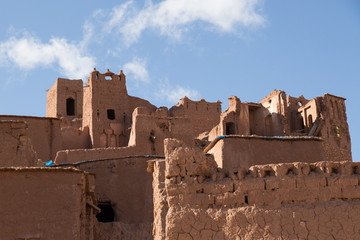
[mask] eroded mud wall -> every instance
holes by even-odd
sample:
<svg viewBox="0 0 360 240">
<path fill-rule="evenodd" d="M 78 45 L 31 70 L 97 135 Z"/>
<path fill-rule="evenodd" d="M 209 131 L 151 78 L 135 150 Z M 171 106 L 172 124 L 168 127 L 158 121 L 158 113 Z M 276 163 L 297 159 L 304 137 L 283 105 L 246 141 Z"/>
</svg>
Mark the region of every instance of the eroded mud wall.
<svg viewBox="0 0 360 240">
<path fill-rule="evenodd" d="M 37 162 L 37 155 L 33 148 L 31 141 L 28 136 L 28 128 L 27 124 L 23 121 L 16 121 L 0 120 L 0 157 L 0 167 L 23 166 L 35 166 Z"/>
<path fill-rule="evenodd" d="M 154 199 L 164 199 L 165 190 L 168 210 L 165 215 L 155 208 L 154 234 L 156 240 L 165 235 L 167 239 L 280 239 L 356 239 L 360 237 L 360 217 L 357 213 L 360 209 L 360 189 L 359 185 L 360 163 L 346 162 L 329 162 L 274 164 L 254 166 L 248 169 L 240 168 L 229 171 L 218 169 L 212 156 L 205 156 L 175 140 L 166 140 L 166 148 L 165 173 L 162 181 L 154 181 Z M 162 162 L 156 162 L 154 168 L 154 177 L 162 175 L 156 171 L 163 171 Z"/>
<path fill-rule="evenodd" d="M 61 120 L 54 118 L 35 117 L 27 116 L 22 116 L 0 115 L 0 121 L 5 120 L 18 121 L 22 121 L 26 123 L 27 127 L 27 136 L 31 142 L 32 145 L 37 154 L 37 157 L 44 161 L 54 160 L 57 152 L 62 149 L 62 136 L 60 126 Z"/>
</svg>

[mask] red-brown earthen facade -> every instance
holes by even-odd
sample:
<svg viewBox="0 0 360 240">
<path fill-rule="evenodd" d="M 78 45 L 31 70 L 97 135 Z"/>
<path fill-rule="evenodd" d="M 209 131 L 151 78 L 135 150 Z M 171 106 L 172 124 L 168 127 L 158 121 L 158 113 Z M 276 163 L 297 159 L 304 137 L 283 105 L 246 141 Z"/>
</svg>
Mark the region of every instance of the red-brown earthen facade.
<svg viewBox="0 0 360 240">
<path fill-rule="evenodd" d="M 229 107 L 222 113 L 221 102 L 193 101 L 185 96 L 174 107 L 156 107 L 146 100 L 128 95 L 125 75 L 121 70 L 118 75 L 108 70 L 102 74 L 94 68 L 87 81 L 58 78 L 55 83 L 47 92 L 46 117 L 16 116 L 0 115 L 0 186 L 1 234 L 6 234 L 0 239 L 95 239 L 99 240 L 124 239 L 329 239 L 359 239 L 360 219 L 354 212 L 360 210 L 359 179 L 360 165 L 352 161 L 350 135 L 347 122 L 344 98 L 328 94 L 308 100 L 301 96 L 296 98 L 287 95 L 284 91 L 274 90 L 258 103 L 243 102 L 236 96 L 229 97 Z M 22 209 L 23 219 L 9 213 Z"/>
<path fill-rule="evenodd" d="M 223 169 L 218 167 L 212 155 L 203 155 L 199 150 L 187 146 L 183 142 L 172 139 L 167 139 L 165 144 L 166 160 L 155 160 L 150 163 L 153 172 L 154 204 L 154 239 L 356 239 L 360 237 L 360 218 L 357 213 L 360 209 L 360 163 L 346 162 L 324 162 L 306 163 L 302 162 L 256 165 L 249 168 Z"/>
</svg>

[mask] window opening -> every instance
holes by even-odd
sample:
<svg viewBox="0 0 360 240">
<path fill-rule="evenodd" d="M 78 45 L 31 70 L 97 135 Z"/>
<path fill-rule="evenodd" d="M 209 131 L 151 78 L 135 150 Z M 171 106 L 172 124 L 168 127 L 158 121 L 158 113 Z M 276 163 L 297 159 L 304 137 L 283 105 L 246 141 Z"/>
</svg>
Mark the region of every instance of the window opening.
<svg viewBox="0 0 360 240">
<path fill-rule="evenodd" d="M 313 126 L 313 122 L 312 115 L 309 115 L 308 118 L 308 123 L 310 130 Z"/>
<path fill-rule="evenodd" d="M 101 212 L 99 213 L 97 213 L 96 217 L 99 223 L 100 222 L 114 222 L 114 219 L 115 215 L 112 207 L 110 202 L 106 203 L 102 203 L 98 204 L 99 209 L 100 207 Z"/>
<path fill-rule="evenodd" d="M 115 113 L 114 109 L 108 109 L 107 112 L 107 118 L 110 120 L 114 120 L 115 118 Z"/>
<path fill-rule="evenodd" d="M 66 99 L 66 112 L 67 116 L 71 116 L 75 115 L 75 100 L 71 98 L 67 98 L 69 99 Z"/>
<path fill-rule="evenodd" d="M 156 138 L 155 133 L 154 135 L 154 131 L 151 131 L 150 134 L 150 138 L 149 136 L 150 141 L 154 143 Z"/>
<path fill-rule="evenodd" d="M 303 118 L 300 112 L 298 112 L 296 116 L 297 120 L 297 123 L 298 121 L 296 128 L 297 126 L 298 130 L 303 133 L 304 131 L 304 129 L 305 127 Z"/>
<path fill-rule="evenodd" d="M 234 123 L 230 122 L 228 123 L 226 123 L 226 135 L 236 134 L 235 133 L 235 127 Z"/>
<path fill-rule="evenodd" d="M 105 80 L 112 80 L 112 77 L 110 76 L 105 76 Z"/>
</svg>

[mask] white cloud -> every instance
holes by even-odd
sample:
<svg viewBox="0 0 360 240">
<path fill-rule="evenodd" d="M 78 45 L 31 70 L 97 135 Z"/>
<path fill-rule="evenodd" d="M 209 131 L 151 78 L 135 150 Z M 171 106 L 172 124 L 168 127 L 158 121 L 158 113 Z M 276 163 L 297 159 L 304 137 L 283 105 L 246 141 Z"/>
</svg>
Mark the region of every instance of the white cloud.
<svg viewBox="0 0 360 240">
<path fill-rule="evenodd" d="M 138 40 L 144 30 L 149 29 L 159 30 L 161 34 L 167 35 L 174 38 L 180 38 L 183 31 L 187 31 L 191 24 L 198 22 L 203 22 L 208 24 L 214 29 L 221 32 L 237 32 L 243 27 L 248 28 L 262 25 L 265 20 L 258 12 L 261 0 L 165 0 L 155 4 L 150 2 L 141 10 L 136 10 L 131 0 L 113 9 L 109 20 L 105 22 L 104 29 L 108 32 L 114 29 L 123 36 L 126 44 L 130 45 Z"/>
<path fill-rule="evenodd" d="M 149 83 L 150 81 L 149 75 L 146 66 L 146 62 L 144 59 L 138 58 L 134 58 L 131 62 L 127 63 L 124 65 L 124 69 L 126 74 L 132 75 L 135 80 L 138 80 L 144 83 Z"/>
<path fill-rule="evenodd" d="M 25 36 L 20 38 L 15 37 L 11 37 L 7 40 L 3 42 L 0 42 L 0 62 L 1 66 L 8 64 L 15 65 L 24 70 L 31 70 L 40 67 L 49 67 L 56 63 L 62 74 L 69 78 L 85 78 L 89 73 L 95 64 L 95 60 L 93 57 L 87 56 L 83 53 L 80 46 L 69 42 L 65 39 L 61 38 L 51 38 L 49 43 L 43 43 L 38 39 L 25 33 Z"/>
<path fill-rule="evenodd" d="M 159 91 L 158 92 L 158 96 L 162 98 L 164 98 L 165 97 L 168 102 L 172 104 L 176 104 L 179 100 L 185 96 L 191 99 L 197 99 L 201 98 L 199 92 L 190 88 L 177 85 L 175 86 L 170 85 L 168 81 L 163 81 L 160 85 Z"/>
<path fill-rule="evenodd" d="M 111 12 L 110 15 L 110 20 L 106 22 L 106 24 L 104 27 L 105 32 L 109 33 L 115 28 L 119 28 L 118 24 L 121 23 L 126 16 L 130 8 L 133 3 L 133 1 L 129 1 L 119 6 L 114 7 Z M 99 15 L 98 13 L 95 15 Z M 96 11 L 99 12 L 99 11 L 100 10 Z"/>
<path fill-rule="evenodd" d="M 90 22 L 89 21 L 85 21 L 84 25 L 82 26 L 83 30 L 83 37 L 79 44 L 79 49 L 80 47 L 81 51 L 85 51 L 89 44 L 93 41 L 94 37 L 94 33 L 95 29 L 94 25 Z"/>
</svg>

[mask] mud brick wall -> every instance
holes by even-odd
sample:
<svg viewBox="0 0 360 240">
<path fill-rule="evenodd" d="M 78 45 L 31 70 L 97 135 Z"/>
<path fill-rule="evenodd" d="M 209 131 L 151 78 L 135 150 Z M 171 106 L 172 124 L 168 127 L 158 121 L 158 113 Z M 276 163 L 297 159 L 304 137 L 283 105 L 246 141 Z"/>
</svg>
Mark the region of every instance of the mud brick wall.
<svg viewBox="0 0 360 240">
<path fill-rule="evenodd" d="M 162 233 L 154 231 L 155 239 L 159 239 L 158 235 L 164 234 L 167 239 L 271 239 L 355 239 L 360 238 L 360 217 L 358 213 L 360 209 L 360 189 L 359 185 L 360 163 L 348 162 L 327 162 L 274 164 L 253 166 L 247 169 L 241 168 L 229 170 L 218 169 L 212 155 L 206 156 L 176 140 L 169 139 L 165 141 L 166 148 L 165 173 L 163 180 L 168 210 L 165 217 L 155 209 L 155 216 L 162 216 L 162 220 L 154 221 L 154 230 L 164 229 Z M 161 163 L 157 161 L 154 165 L 154 176 L 160 176 L 157 172 L 162 170 Z M 163 198 L 163 192 L 156 190 L 153 198 Z M 157 188 L 161 187 L 161 181 L 157 180 Z M 165 228 L 159 225 L 165 223 Z"/>
<path fill-rule="evenodd" d="M 0 122 L 13 121 L 21 121 L 26 123 L 26 136 L 33 146 L 33 150 L 37 153 L 37 157 L 44 161 L 48 161 L 54 159 L 57 152 L 62 149 L 62 138 L 60 126 L 61 120 L 53 118 L 35 117 L 25 116 L 0 115 Z M 1 133 L 3 134 L 6 132 L 1 129 Z"/>
<path fill-rule="evenodd" d="M 71 168 L 13 168 L 0 168 L 0 191 L 2 197 L 0 203 L 0 239 L 46 239 L 61 240 L 65 239 L 84 240 L 93 240 L 93 224 L 95 220 L 96 211 L 93 206 L 97 204 L 94 198 L 94 176 L 84 172 Z"/>
</svg>

